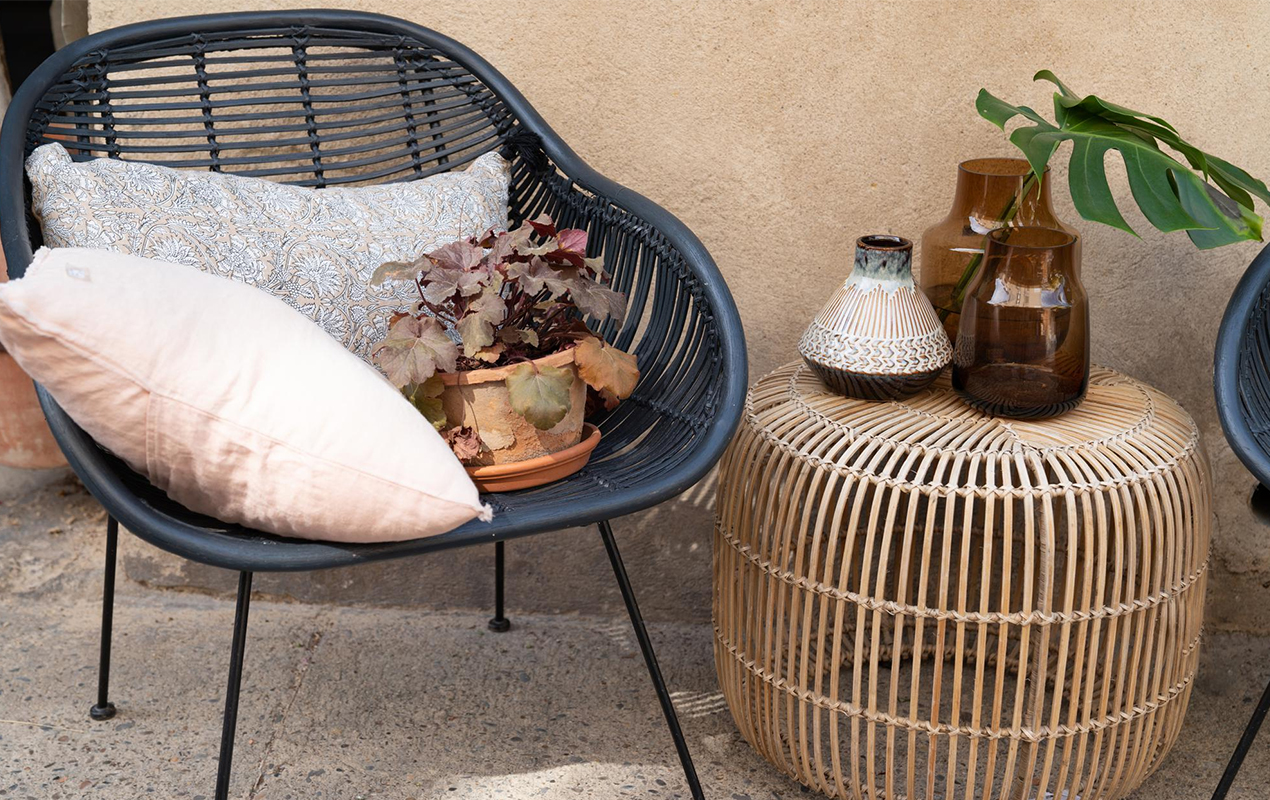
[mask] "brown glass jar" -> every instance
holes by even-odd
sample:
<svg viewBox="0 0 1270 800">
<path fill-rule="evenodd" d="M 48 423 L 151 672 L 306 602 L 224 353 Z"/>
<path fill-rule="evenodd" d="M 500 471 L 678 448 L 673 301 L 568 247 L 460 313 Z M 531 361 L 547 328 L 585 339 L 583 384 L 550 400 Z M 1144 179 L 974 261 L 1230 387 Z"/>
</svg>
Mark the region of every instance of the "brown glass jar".
<svg viewBox="0 0 1270 800">
<path fill-rule="evenodd" d="M 972 406 L 996 415 L 1030 419 L 1049 417 L 1072 409 L 1084 398 L 1090 378 L 1088 301 L 1079 277 L 1076 237 L 1064 231 L 1037 227 L 1006 228 L 989 233 L 982 267 L 969 286 L 962 309 L 953 361 L 952 387 Z"/>
<path fill-rule="evenodd" d="M 964 283 L 960 294 L 957 288 L 972 260 L 981 258 L 984 234 L 1003 226 L 1036 226 L 1059 229 L 1078 236 L 1076 231 L 1063 223 L 1055 216 L 1051 203 L 1048 170 L 1039 186 L 1033 178 L 1021 204 L 1015 209 L 1015 199 L 1031 173 L 1027 160 L 1004 158 L 982 158 L 965 161 L 959 165 L 955 196 L 948 217 L 924 231 L 920 244 L 920 259 L 914 271 L 916 282 L 935 307 L 951 340 L 955 341 L 961 304 L 958 294 L 964 295 Z M 1075 259 L 1079 266 L 1080 252 L 1078 238 Z"/>
</svg>

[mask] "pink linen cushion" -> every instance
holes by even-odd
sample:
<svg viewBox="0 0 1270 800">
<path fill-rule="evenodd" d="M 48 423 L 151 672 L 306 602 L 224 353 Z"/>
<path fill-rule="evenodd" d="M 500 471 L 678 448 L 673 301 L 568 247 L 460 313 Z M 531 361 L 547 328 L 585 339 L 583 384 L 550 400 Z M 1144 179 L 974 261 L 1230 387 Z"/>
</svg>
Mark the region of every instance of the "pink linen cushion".
<svg viewBox="0 0 1270 800">
<path fill-rule="evenodd" d="M 344 542 L 396 541 L 442 533 L 476 517 L 489 518 L 469 477 L 435 430 L 380 374 L 282 301 L 258 289 L 186 266 L 99 250 L 41 248 L 23 279 L 0 285 L 0 341 L 28 374 L 45 386 L 73 420 L 103 445 L 185 507 L 226 521 L 285 536 Z"/>
</svg>

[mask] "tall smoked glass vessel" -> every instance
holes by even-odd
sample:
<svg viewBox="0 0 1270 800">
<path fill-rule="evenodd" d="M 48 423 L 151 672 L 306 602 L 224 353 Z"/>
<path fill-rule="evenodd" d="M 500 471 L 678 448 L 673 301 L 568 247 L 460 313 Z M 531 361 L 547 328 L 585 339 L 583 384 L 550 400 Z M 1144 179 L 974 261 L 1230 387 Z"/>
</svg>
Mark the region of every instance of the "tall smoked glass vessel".
<svg viewBox="0 0 1270 800">
<path fill-rule="evenodd" d="M 1000 228 L 988 236 L 982 267 L 966 293 L 953 360 L 952 386 L 971 406 L 1002 416 L 1037 420 L 1073 409 L 1084 398 L 1090 378 L 1088 304 L 1075 259 L 1076 241 L 1072 234 L 1044 227 Z"/>
<path fill-rule="evenodd" d="M 945 219 L 925 231 L 920 242 L 920 259 L 914 271 L 916 283 L 931 301 L 942 319 L 950 340 L 955 341 L 961 304 L 957 287 L 972 259 L 981 258 L 984 236 L 990 231 L 1003 226 L 1037 226 L 1064 230 L 1076 236 L 1076 231 L 1062 223 L 1055 215 L 1051 204 L 1048 171 L 1038 187 L 1035 180 L 1029 181 L 1029 190 L 1019 205 L 1014 201 L 1028 177 L 1030 168 L 1026 159 L 982 158 L 965 161 L 959 165 L 955 196 L 951 210 Z M 1079 267 L 1080 252 L 1078 240 L 1074 256 Z"/>
</svg>

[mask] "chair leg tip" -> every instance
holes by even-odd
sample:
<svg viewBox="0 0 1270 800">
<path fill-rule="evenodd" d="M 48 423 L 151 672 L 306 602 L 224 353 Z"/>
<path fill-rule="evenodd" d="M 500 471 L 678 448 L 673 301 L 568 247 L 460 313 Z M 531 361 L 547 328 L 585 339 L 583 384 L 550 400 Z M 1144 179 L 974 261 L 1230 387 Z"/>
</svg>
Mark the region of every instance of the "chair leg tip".
<svg viewBox="0 0 1270 800">
<path fill-rule="evenodd" d="M 507 618 L 499 617 L 489 619 L 488 626 L 491 631 L 499 633 L 507 632 L 511 627 L 511 623 Z"/>
<path fill-rule="evenodd" d="M 104 721 L 109 720 L 115 717 L 117 712 L 115 705 L 109 702 L 103 705 L 99 704 L 94 704 L 90 709 L 89 714 L 91 718 L 96 721 Z"/>
</svg>

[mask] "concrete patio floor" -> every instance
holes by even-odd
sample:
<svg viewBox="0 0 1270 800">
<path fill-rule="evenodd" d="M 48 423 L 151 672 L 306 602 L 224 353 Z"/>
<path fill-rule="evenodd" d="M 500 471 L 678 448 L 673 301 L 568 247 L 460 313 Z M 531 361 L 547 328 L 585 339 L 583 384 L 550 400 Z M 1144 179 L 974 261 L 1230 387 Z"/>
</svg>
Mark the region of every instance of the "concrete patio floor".
<svg viewBox="0 0 1270 800">
<path fill-rule="evenodd" d="M 513 631 L 496 635 L 485 630 L 486 614 L 253 601 L 232 793 L 233 798 L 544 798 L 687 797 L 687 792 L 626 618 L 516 615 L 512 597 Z M 80 487 L 61 483 L 0 504 L 0 798 L 209 798 L 214 780 L 233 603 L 222 598 L 148 588 L 120 577 L 112 695 L 121 712 L 112 722 L 92 723 L 86 713 L 95 691 L 103 514 Z M 1270 670 L 1270 638 L 1218 634 L 1207 641 L 1185 731 L 1164 765 L 1134 797 L 1140 800 L 1190 800 L 1208 797 Z M 812 797 L 753 753 L 737 733 L 715 683 L 710 629 L 703 625 L 657 624 L 650 626 L 708 796 L 728 800 Z M 1254 749 L 1231 798 L 1263 798 L 1270 794 L 1270 732 Z"/>
</svg>

